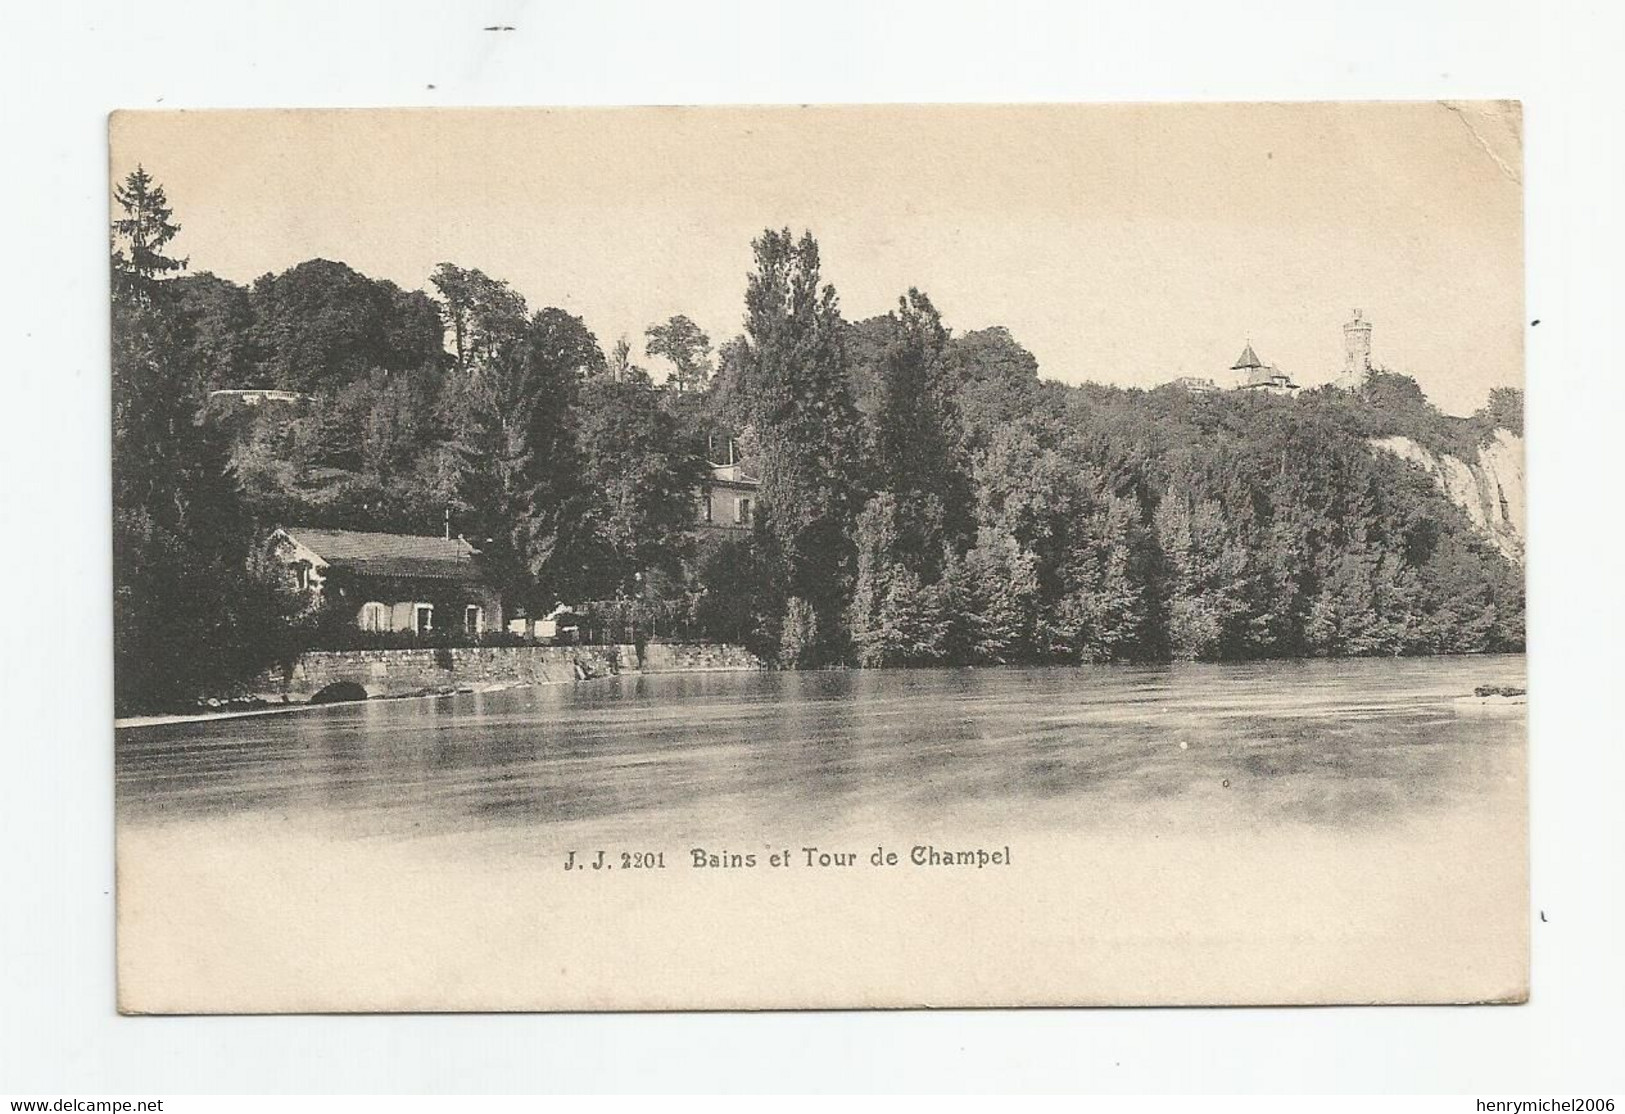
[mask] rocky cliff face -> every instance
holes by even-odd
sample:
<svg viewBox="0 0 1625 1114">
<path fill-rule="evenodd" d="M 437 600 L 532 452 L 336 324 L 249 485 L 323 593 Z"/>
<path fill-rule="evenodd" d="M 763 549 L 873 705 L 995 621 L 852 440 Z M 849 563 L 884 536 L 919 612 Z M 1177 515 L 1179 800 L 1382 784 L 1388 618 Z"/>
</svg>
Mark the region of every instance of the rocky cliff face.
<svg viewBox="0 0 1625 1114">
<path fill-rule="evenodd" d="M 1371 445 L 1394 454 L 1422 468 L 1449 499 L 1463 509 L 1476 528 L 1509 560 L 1522 567 L 1524 559 L 1525 525 L 1523 438 L 1503 429 L 1497 429 L 1493 440 L 1480 448 L 1477 459 L 1470 463 L 1451 455 L 1438 455 L 1403 436 L 1372 440 Z"/>
</svg>

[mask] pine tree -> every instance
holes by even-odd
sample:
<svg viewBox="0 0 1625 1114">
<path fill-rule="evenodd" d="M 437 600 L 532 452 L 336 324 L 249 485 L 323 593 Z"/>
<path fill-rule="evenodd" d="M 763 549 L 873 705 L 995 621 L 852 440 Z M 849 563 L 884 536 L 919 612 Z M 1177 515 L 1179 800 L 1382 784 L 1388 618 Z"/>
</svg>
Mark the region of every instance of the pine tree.
<svg viewBox="0 0 1625 1114">
<path fill-rule="evenodd" d="M 598 582 L 590 514 L 592 494 L 585 481 L 579 434 L 581 380 L 604 369 L 604 355 L 580 318 L 550 307 L 534 315 L 521 335 L 501 342 L 466 388 L 455 449 L 460 473 L 459 495 L 470 509 L 479 562 L 487 579 L 509 597 L 545 611 Z"/>
<path fill-rule="evenodd" d="M 171 220 L 173 215 L 163 188 L 139 164 L 114 190 L 114 199 L 122 214 L 112 222 L 113 243 L 112 262 L 115 298 L 130 304 L 144 304 L 151 299 L 163 279 L 186 268 L 188 260 L 169 257 L 163 253 L 181 228 Z"/>
<path fill-rule="evenodd" d="M 115 707 L 122 712 L 184 707 L 202 696 L 227 694 L 279 651 L 278 626 L 283 604 L 274 582 L 251 574 L 252 525 L 243 510 L 224 437 L 200 420 L 204 382 L 166 278 L 185 265 L 162 254 L 176 231 L 161 187 L 139 168 L 114 193 L 123 215 L 111 223 L 114 276 L 111 333 Z"/>
</svg>

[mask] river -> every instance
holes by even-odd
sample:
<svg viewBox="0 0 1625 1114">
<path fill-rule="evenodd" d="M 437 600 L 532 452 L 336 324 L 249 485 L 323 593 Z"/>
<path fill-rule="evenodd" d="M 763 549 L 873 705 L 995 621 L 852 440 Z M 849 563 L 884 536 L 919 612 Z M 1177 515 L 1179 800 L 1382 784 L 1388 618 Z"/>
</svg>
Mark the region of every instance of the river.
<svg viewBox="0 0 1625 1114">
<path fill-rule="evenodd" d="M 1517 996 L 1527 938 L 1523 715 L 1460 713 L 1451 700 L 1481 684 L 1523 684 L 1521 656 L 1137 667 L 631 675 L 584 683 L 124 729 L 116 738 L 122 971 L 129 1008 L 302 1008 L 581 1005 L 912 1004 L 917 992 L 952 1001 L 1304 1001 Z M 893 966 L 822 982 L 789 965 L 768 990 L 731 962 L 705 961 L 670 985 L 658 978 L 628 999 L 580 937 L 614 937 L 627 917 L 639 924 L 617 945 L 628 962 L 670 965 L 674 938 L 750 954 L 760 938 L 806 942 L 821 930 L 802 923 L 787 937 L 786 917 L 819 922 L 835 947 L 882 939 Z M 916 973 L 900 984 L 895 902 L 906 893 L 926 918 L 958 918 L 960 938 L 1049 955 L 1058 926 L 1113 961 L 1085 963 L 1045 984 L 1022 962 L 987 983 Z M 797 858 L 809 847 L 862 856 L 921 846 L 1009 848 L 1012 864 L 972 883 L 874 871 L 763 889 L 765 872 L 697 869 L 693 854 Z M 572 850 L 585 862 L 599 851 L 659 854 L 662 867 L 627 882 L 582 881 L 561 868 Z M 217 1002 L 200 990 L 201 969 L 237 971 L 247 964 L 282 972 L 270 987 L 258 974 Z M 400 981 L 368 968 L 368 951 L 459 972 Z M 461 950 L 474 939 L 501 962 L 470 966 Z M 1196 961 L 1229 963 L 1225 973 L 1176 970 Z M 558 960 L 576 976 L 530 976 Z M 553 924 L 533 938 L 526 917 Z M 1158 975 L 1153 955 L 1177 966 Z"/>
</svg>

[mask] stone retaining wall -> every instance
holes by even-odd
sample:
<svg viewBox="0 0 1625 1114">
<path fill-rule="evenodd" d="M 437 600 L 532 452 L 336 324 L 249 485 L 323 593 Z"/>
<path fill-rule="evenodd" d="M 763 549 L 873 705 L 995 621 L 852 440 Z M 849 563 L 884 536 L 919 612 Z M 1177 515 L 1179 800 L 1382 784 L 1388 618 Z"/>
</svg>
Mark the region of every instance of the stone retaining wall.
<svg viewBox="0 0 1625 1114">
<path fill-rule="evenodd" d="M 761 661 L 740 647 L 724 645 L 649 643 L 641 663 L 635 646 L 527 646 L 319 651 L 306 652 L 288 666 L 269 669 L 252 685 L 254 697 L 273 703 L 304 703 L 331 684 L 346 683 L 360 685 L 371 698 L 492 689 L 519 685 L 564 683 L 615 674 L 761 669 Z"/>
<path fill-rule="evenodd" d="M 647 673 L 752 670 L 764 668 L 764 664 L 759 658 L 742 647 L 728 644 L 672 643 L 646 643 L 639 671 Z"/>
</svg>

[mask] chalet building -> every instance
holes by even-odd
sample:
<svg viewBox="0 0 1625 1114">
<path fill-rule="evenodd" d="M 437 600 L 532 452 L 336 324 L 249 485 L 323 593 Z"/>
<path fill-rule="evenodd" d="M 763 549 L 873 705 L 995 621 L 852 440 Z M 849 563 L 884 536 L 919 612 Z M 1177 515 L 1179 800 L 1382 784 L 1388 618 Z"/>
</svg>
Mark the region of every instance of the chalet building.
<svg viewBox="0 0 1625 1114">
<path fill-rule="evenodd" d="M 266 544 L 273 558 L 287 569 L 292 585 L 309 596 L 311 605 L 342 609 L 362 631 L 424 633 L 451 630 L 471 634 L 503 629 L 501 596 L 482 583 L 474 563 L 474 548 L 463 538 L 390 534 L 292 526 L 276 530 Z"/>
<path fill-rule="evenodd" d="M 1283 370 L 1259 360 L 1249 341 L 1231 370 L 1234 375 L 1241 380 L 1235 389 L 1244 391 L 1259 392 L 1274 395 L 1293 395 L 1300 389 Z"/>
</svg>

